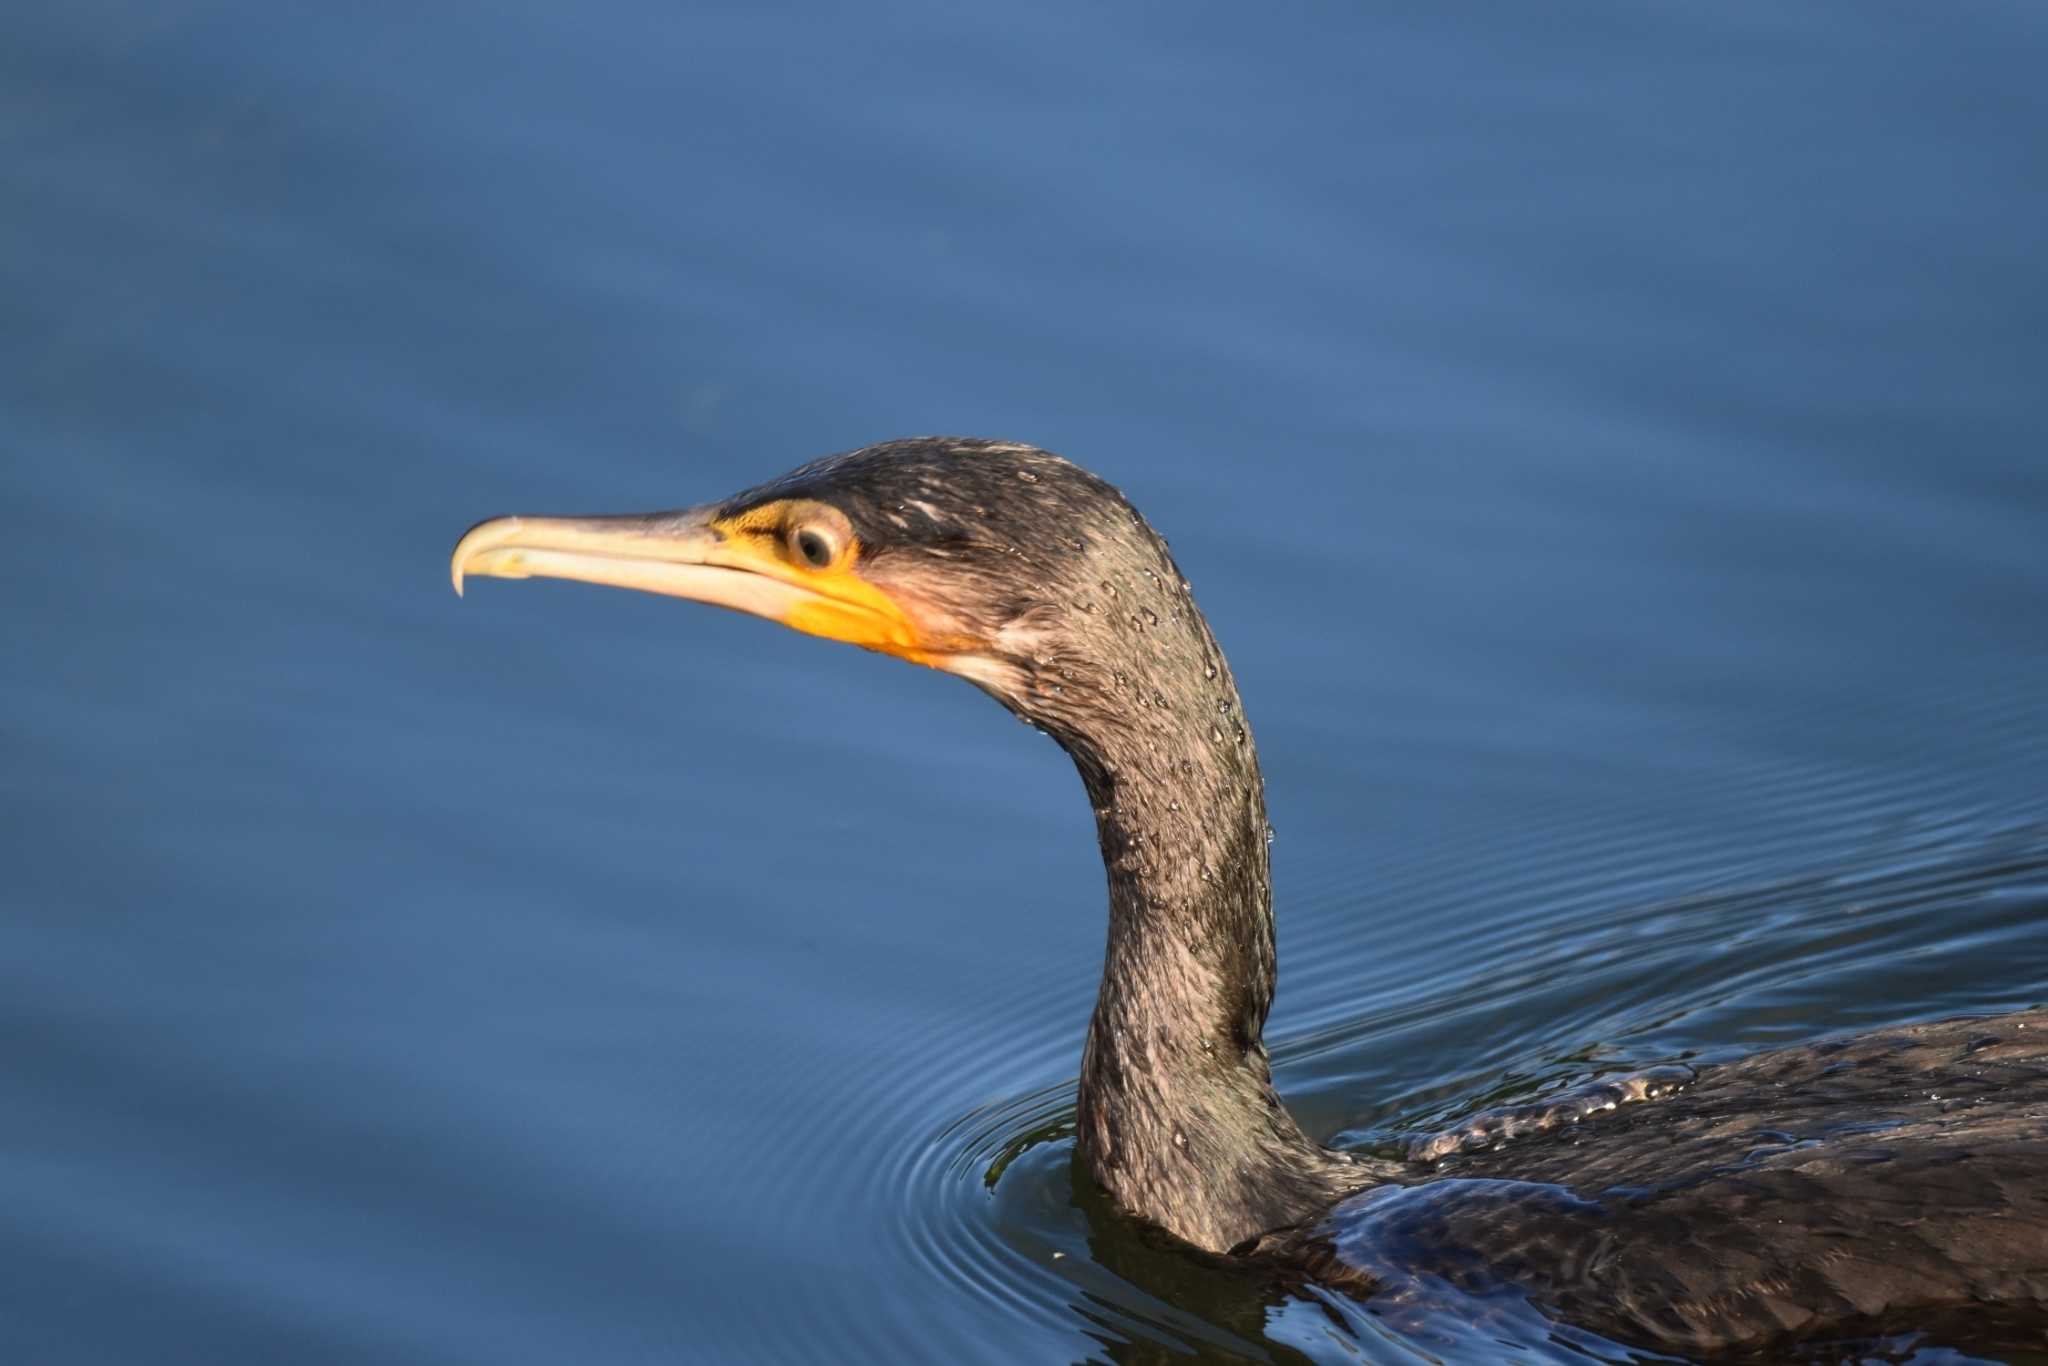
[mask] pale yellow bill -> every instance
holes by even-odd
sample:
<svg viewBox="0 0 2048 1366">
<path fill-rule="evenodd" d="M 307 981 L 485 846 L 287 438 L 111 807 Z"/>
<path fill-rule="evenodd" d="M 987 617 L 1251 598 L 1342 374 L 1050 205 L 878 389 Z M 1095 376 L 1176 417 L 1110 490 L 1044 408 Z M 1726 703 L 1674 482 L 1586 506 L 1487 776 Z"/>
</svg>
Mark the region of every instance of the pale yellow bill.
<svg viewBox="0 0 2048 1366">
<path fill-rule="evenodd" d="M 791 561 L 758 514 L 726 523 L 714 522 L 710 508 L 640 516 L 569 518 L 513 516 L 486 521 L 471 529 L 456 546 L 451 561 L 451 581 L 460 595 L 467 577 L 568 579 L 672 596 L 749 613 L 802 631 L 929 664 L 936 662 L 917 625 L 897 601 L 846 564 L 822 571 Z"/>
</svg>

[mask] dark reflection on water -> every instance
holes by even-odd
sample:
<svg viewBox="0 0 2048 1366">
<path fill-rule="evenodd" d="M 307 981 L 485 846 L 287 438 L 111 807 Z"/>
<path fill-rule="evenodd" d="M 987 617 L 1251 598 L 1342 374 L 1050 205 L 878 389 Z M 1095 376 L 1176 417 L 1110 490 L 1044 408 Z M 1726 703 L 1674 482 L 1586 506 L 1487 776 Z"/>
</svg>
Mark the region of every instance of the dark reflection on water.
<svg viewBox="0 0 2048 1366">
<path fill-rule="evenodd" d="M 2048 993 L 2048 464 L 2044 19 L 2021 5 L 1309 11 L 446 5 L 426 11 L 102 3 L 0 15 L 1 549 L 13 648 L 2 654 L 1 1343 L 22 1360 L 664 1360 L 1493 1359 L 1483 1314 L 1407 1327 L 1166 1248 L 1105 1210 L 1070 1170 L 1068 1090 L 1102 949 L 1101 891 L 1087 812 L 1063 758 L 955 682 L 677 604 L 542 584 L 446 593 L 447 546 L 488 512 L 665 507 L 723 494 L 820 452 L 904 431 L 971 431 L 1045 443 L 1121 482 L 1171 537 L 1236 665 L 1272 787 L 1283 984 L 1272 1028 L 1284 1087 L 1313 1131 L 1367 1147 L 1481 1107 L 1647 1064 L 2040 1000 Z"/>
</svg>

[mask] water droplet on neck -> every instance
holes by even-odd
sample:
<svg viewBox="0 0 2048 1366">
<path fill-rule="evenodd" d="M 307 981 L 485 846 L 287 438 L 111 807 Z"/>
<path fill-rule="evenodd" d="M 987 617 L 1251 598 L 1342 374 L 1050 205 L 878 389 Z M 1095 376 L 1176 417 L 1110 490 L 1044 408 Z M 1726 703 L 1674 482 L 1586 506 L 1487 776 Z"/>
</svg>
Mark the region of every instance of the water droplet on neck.
<svg viewBox="0 0 2048 1366">
<path fill-rule="evenodd" d="M 1156 613 L 1149 608 L 1144 608 L 1141 613 L 1147 624 L 1153 627 L 1157 627 L 1160 623 L 1160 619 Z"/>
<path fill-rule="evenodd" d="M 1074 537 L 1069 540 L 1070 547 L 1077 552 L 1086 550 L 1086 542 L 1080 537 Z"/>
<path fill-rule="evenodd" d="M 1212 725 L 1212 739 L 1217 742 L 1223 741 L 1224 737 L 1221 727 Z"/>
<path fill-rule="evenodd" d="M 1276 838 L 1277 833 L 1274 827 L 1269 823 L 1266 828 L 1265 833 L 1265 841 L 1270 845 Z"/>
<path fill-rule="evenodd" d="M 1155 690 L 1153 697 L 1153 705 L 1157 708 L 1163 710 L 1167 709 L 1167 703 L 1162 693 Z"/>
</svg>

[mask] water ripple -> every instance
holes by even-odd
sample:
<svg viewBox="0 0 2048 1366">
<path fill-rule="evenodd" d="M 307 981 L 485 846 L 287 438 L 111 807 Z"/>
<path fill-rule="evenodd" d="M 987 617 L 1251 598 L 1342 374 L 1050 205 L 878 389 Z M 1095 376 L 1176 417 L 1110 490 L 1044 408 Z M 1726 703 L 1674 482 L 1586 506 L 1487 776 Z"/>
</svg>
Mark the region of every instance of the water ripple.
<svg viewBox="0 0 2048 1366">
<path fill-rule="evenodd" d="M 1609 876 L 1556 857 L 1549 885 L 1523 880 L 1520 913 L 1469 939 L 1422 984 L 1390 990 L 1394 972 L 1354 973 L 1363 1007 L 1277 1042 L 1277 1073 L 1304 1119 L 1341 1146 L 1378 1147 L 1490 1106 L 1530 1099 L 1650 1064 L 1715 1057 L 1842 1028 L 2028 1005 L 2048 974 L 2048 825 L 1984 829 L 1955 821 L 1899 831 L 1832 865 L 1661 900 L 1630 901 L 1626 873 Z M 1241 1291 L 1190 1254 L 1145 1248 L 1145 1234 L 1105 1207 L 1072 1168 L 1074 1107 L 1071 1079 L 972 1104 L 905 1141 L 863 1147 L 878 1185 L 899 1193 L 890 1232 L 936 1286 L 983 1303 L 1013 1330 L 1081 1344 L 1068 1350 L 1140 1358 L 1153 1349 L 1227 1359 L 1419 1360 L 1475 1347 L 1475 1324 L 1504 1324 L 1499 1308 L 1474 1305 L 1401 1327 L 1315 1293 L 1304 1300 L 1265 1286 Z M 1035 1068 L 1075 1041 L 1074 1021 L 1048 1021 L 1037 997 L 1023 992 L 999 1006 L 988 1029 L 939 1041 L 920 1057 L 931 1091 L 957 1091 L 1006 1048 Z M 1536 1317 L 1523 1305 L 1509 1315 L 1520 1350 L 1567 1359 L 1638 1359 Z M 1370 969 L 1369 939 L 1350 921 L 1321 917 L 1308 954 Z M 1219 1297 L 1261 1307 L 1251 1334 L 1214 1311 Z M 1338 878 L 1308 900 L 1355 894 Z M 1440 1061 L 1426 1072 L 1403 1066 L 1407 1056 Z M 2001 964 L 1970 986 L 1972 965 Z M 1176 1299 L 1192 1275 L 1201 1293 Z"/>
</svg>

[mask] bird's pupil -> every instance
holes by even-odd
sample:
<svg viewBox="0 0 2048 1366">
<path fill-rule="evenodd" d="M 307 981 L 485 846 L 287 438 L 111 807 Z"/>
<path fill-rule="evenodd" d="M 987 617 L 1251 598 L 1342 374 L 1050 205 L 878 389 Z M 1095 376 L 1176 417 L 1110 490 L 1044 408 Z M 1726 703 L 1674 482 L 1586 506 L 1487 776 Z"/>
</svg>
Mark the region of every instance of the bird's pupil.
<svg viewBox="0 0 2048 1366">
<path fill-rule="evenodd" d="M 814 531 L 807 530 L 799 533 L 798 540 L 798 548 L 803 557 L 814 566 L 822 567 L 830 561 L 829 547 L 824 537 Z"/>
</svg>

